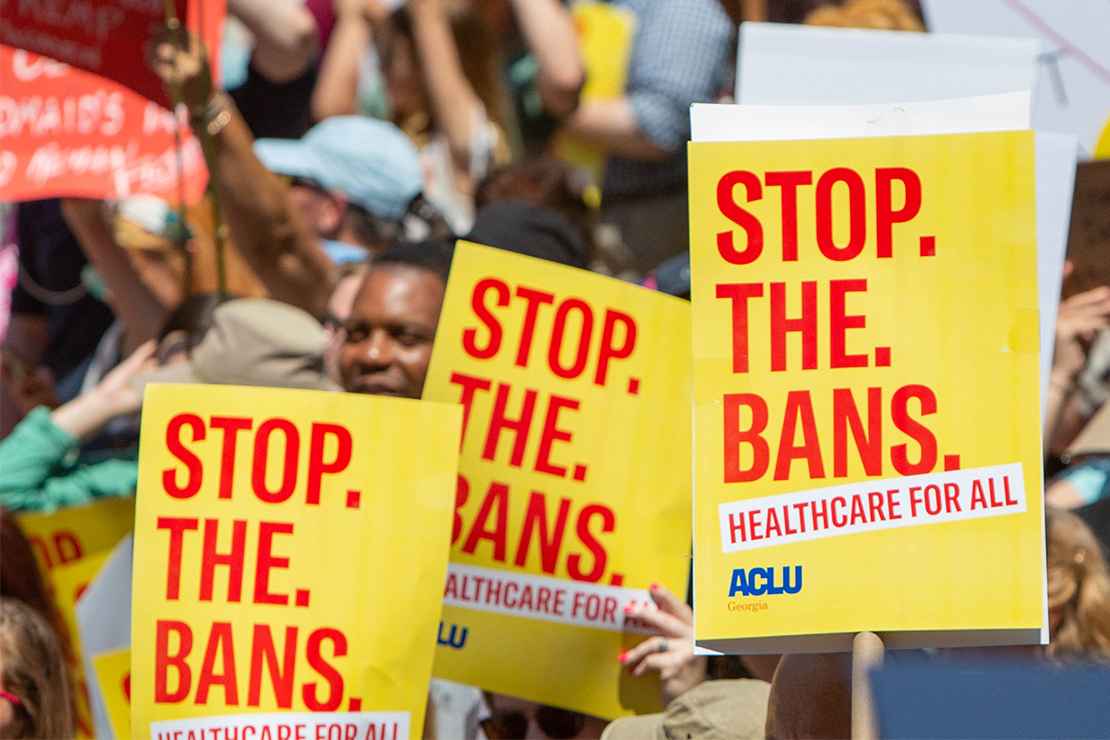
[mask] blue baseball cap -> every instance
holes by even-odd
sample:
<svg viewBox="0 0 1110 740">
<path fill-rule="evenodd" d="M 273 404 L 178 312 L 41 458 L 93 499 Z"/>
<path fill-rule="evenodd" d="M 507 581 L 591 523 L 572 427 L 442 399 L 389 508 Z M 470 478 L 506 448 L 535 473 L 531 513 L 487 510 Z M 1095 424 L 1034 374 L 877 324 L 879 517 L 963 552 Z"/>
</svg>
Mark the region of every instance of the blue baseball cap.
<svg viewBox="0 0 1110 740">
<path fill-rule="evenodd" d="M 410 203 L 423 189 L 423 178 L 418 152 L 408 137 L 399 129 L 390 123 L 361 116 L 341 116 L 329 118 L 311 128 L 301 140 L 261 139 L 255 142 L 255 153 L 269 170 L 280 175 L 310 179 L 327 189 L 341 193 L 352 203 L 379 218 L 397 221 L 404 216 Z"/>
</svg>

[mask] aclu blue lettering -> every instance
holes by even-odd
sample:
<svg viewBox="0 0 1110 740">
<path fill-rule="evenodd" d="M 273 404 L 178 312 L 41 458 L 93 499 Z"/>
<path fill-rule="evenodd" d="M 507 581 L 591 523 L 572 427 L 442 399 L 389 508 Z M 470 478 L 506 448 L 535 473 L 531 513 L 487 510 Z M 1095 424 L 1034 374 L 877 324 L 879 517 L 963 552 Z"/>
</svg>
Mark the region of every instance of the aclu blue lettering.
<svg viewBox="0 0 1110 740">
<path fill-rule="evenodd" d="M 777 571 L 772 567 L 737 568 L 733 570 L 728 596 L 732 597 L 737 595 L 752 596 L 796 594 L 801 591 L 803 583 L 803 569 L 801 565 L 783 566 Z"/>
<path fill-rule="evenodd" d="M 462 649 L 466 643 L 469 631 L 467 627 L 457 625 L 453 624 L 449 625 L 449 630 L 445 634 L 445 629 L 448 625 L 441 621 L 439 625 L 437 639 L 438 645 L 450 647 L 456 649 Z"/>
</svg>

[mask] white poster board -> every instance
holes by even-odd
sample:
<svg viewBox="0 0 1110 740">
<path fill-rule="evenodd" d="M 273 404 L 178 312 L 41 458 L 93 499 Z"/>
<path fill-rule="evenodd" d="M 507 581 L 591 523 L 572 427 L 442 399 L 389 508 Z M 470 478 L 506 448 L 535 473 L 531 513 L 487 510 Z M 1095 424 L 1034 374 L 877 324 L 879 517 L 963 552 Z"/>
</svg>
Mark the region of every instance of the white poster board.
<svg viewBox="0 0 1110 740">
<path fill-rule="evenodd" d="M 1110 157 L 1110 3 L 1103 0 L 931 0 L 922 0 L 928 27 L 935 32 L 1037 38 L 1042 44 L 1038 63 L 1034 127 L 1039 130 L 1061 131 L 1077 135 L 1085 159 L 1099 150 L 1099 157 Z"/>
<path fill-rule="evenodd" d="M 884 104 L 892 101 L 917 102 L 1034 90 L 1040 45 L 1037 39 L 947 35 L 754 23 L 743 23 L 740 28 L 736 99 L 741 104 L 780 105 L 829 105 Z M 979 1 L 956 0 L 966 7 Z"/>
</svg>

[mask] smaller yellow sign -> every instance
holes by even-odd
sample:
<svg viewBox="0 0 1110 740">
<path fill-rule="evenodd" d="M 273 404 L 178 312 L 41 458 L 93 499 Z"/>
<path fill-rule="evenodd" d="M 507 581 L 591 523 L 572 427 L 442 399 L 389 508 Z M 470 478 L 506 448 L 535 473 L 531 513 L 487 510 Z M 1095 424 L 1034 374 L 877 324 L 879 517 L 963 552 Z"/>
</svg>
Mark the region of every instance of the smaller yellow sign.
<svg viewBox="0 0 1110 740">
<path fill-rule="evenodd" d="M 70 673 L 76 688 L 76 723 L 79 737 L 93 737 L 93 732 L 89 694 L 87 687 L 88 678 L 84 673 L 84 667 L 79 657 L 83 654 L 76 614 L 77 602 L 85 590 L 94 579 L 111 553 L 110 549 L 83 557 L 74 562 L 55 567 L 48 574 L 55 603 L 67 633 L 69 642 L 75 658 L 70 664 Z"/>
<path fill-rule="evenodd" d="M 105 498 L 86 505 L 62 509 L 48 513 L 33 512 L 20 514 L 18 520 L 21 529 L 30 542 L 42 569 L 49 570 L 60 565 L 73 563 L 88 555 L 110 550 L 133 528 L 135 503 L 133 497 Z"/>
<path fill-rule="evenodd" d="M 1108 117 L 1105 125 L 1103 128 L 1098 140 L 1094 154 L 1094 159 L 1110 159 L 1110 117 Z"/>
<path fill-rule="evenodd" d="M 29 512 L 18 515 L 19 526 L 31 545 L 45 578 L 55 595 L 56 606 L 65 623 L 69 648 L 66 657 L 74 683 L 76 735 L 80 738 L 92 738 L 94 732 L 82 664 L 79 635 L 76 627 L 75 606 L 80 593 L 91 581 L 115 545 L 132 530 L 134 521 L 134 498 L 104 498 L 89 504 L 47 512 Z"/>
<path fill-rule="evenodd" d="M 92 657 L 92 661 L 96 678 L 105 706 L 114 737 L 119 740 L 131 737 L 130 725 L 131 659 L 131 650 L 126 648 L 120 650 L 103 653 Z"/>
</svg>

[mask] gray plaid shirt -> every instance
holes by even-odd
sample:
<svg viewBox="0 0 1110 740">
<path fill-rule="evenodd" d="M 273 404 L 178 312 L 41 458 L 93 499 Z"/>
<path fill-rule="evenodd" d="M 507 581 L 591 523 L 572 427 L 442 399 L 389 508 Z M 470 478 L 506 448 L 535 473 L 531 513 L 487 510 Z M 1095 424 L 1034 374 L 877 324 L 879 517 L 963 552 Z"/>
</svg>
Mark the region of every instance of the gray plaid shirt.
<svg viewBox="0 0 1110 740">
<path fill-rule="evenodd" d="M 723 89 L 733 57 L 735 27 L 717 0 L 619 0 L 613 4 L 631 10 L 637 18 L 626 92 L 641 131 L 658 146 L 675 154 L 662 162 L 637 161 L 615 157 L 610 158 L 605 176 L 605 194 L 611 196 L 633 196 L 673 192 L 684 188 L 686 175 L 685 143 L 690 137 L 689 107 L 694 102 L 712 102 Z"/>
</svg>

